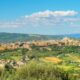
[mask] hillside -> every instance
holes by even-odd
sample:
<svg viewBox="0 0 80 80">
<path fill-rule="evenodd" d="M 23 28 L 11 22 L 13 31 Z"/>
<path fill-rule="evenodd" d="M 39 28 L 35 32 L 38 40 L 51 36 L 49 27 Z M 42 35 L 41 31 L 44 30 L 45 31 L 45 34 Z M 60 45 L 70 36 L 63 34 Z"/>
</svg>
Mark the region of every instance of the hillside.
<svg viewBox="0 0 80 80">
<path fill-rule="evenodd" d="M 30 34 L 26 34 L 12 33 L 0 33 L 0 42 L 2 43 L 9 42 L 13 42 L 22 41 L 26 41 L 39 40 L 43 40 L 54 39 L 58 39 L 63 38 L 61 36 L 57 36 L 53 35 L 55 36 L 49 35 L 44 35 Z"/>
<path fill-rule="evenodd" d="M 77 38 L 78 40 L 80 38 L 80 34 L 76 34 L 64 35 L 46 35 L 32 34 L 27 34 L 13 33 L 0 33 L 0 43 L 5 43 L 12 42 L 23 41 L 21 42 L 26 41 L 39 40 L 48 40 L 57 39 L 61 39 L 65 37 Z"/>
<path fill-rule="evenodd" d="M 57 40 L 34 41 L 30 41 L 9 43 L 1 43 L 0 46 L 0 79 L 3 80 L 35 80 L 67 80 L 80 80 L 80 40 L 77 40 L 66 37 L 60 40 L 59 41 L 60 37 L 58 38 L 59 39 L 55 38 L 53 39 L 57 39 Z M 49 36 L 48 38 L 43 35 L 37 35 L 19 34 L 11 34 L 7 33 L 6 36 L 6 38 L 11 39 L 8 42 L 13 39 L 19 38 L 17 40 L 27 36 L 26 40 L 28 38 L 34 40 L 31 38 L 34 38 L 38 40 L 39 38 L 48 39 L 53 38 Z M 9 38 L 12 37 L 12 39 Z M 21 38 L 19 37 L 22 36 Z M 7 42 L 6 40 L 5 42 Z"/>
</svg>

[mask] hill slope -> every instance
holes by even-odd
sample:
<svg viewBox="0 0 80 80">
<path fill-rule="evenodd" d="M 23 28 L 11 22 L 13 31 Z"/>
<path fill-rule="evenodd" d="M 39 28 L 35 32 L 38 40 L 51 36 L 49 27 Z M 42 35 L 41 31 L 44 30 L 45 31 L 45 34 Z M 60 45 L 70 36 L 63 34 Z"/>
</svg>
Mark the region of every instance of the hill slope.
<svg viewBox="0 0 80 80">
<path fill-rule="evenodd" d="M 13 42 L 22 41 L 26 41 L 39 40 L 44 40 L 57 39 L 62 39 L 64 37 L 68 37 L 75 38 L 79 39 L 80 38 L 80 34 L 76 34 L 64 35 L 46 35 L 32 34 L 27 34 L 13 33 L 0 33 L 0 43 Z"/>
</svg>

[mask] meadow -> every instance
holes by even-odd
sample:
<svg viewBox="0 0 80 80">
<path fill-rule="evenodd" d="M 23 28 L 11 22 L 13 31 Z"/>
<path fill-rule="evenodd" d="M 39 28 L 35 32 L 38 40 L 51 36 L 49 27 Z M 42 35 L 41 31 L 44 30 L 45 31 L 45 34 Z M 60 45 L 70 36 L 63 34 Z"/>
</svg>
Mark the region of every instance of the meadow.
<svg viewBox="0 0 80 80">
<path fill-rule="evenodd" d="M 7 63 L 3 66 L 5 67 L 0 67 L 0 80 L 80 80 L 80 47 L 78 46 L 47 46 L 46 48 L 44 47 L 38 47 L 33 45 L 31 46 L 32 50 L 31 51 L 27 50 L 29 49 L 21 48 L 13 50 L 10 50 L 0 51 L 0 60 L 3 60 L 8 61 L 9 59 L 9 62 L 5 62 Z M 24 64 L 20 66 L 16 64 L 21 61 Z M 13 64 L 12 62 L 13 60 Z"/>
</svg>

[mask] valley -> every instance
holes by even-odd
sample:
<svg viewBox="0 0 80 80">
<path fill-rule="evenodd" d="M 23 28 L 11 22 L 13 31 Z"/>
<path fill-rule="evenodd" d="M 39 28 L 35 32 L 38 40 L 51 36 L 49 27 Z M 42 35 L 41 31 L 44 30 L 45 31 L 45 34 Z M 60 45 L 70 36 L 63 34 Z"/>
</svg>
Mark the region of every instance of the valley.
<svg viewBox="0 0 80 80">
<path fill-rule="evenodd" d="M 79 80 L 80 78 L 80 41 L 78 39 L 74 39 L 66 37 L 60 40 L 43 40 L 31 41 L 19 42 L 3 43 L 0 44 L 0 79 L 5 80 L 25 80 L 29 78 L 29 80 L 60 80 Z"/>
</svg>

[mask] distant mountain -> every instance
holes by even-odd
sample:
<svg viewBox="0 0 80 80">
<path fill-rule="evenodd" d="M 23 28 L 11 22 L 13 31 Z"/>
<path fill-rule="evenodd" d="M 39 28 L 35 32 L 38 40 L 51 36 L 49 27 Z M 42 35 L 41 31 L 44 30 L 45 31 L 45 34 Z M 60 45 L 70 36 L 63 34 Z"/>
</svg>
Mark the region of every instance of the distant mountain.
<svg viewBox="0 0 80 80">
<path fill-rule="evenodd" d="M 78 39 L 80 38 L 80 34 L 67 34 L 69 35 L 65 35 L 65 36 Z"/>
<path fill-rule="evenodd" d="M 26 41 L 39 40 L 48 40 L 57 39 L 61 39 L 65 37 L 75 38 L 79 39 L 80 38 L 80 34 L 76 34 L 62 35 L 46 35 L 32 34 L 28 34 L 14 33 L 0 33 L 0 43 L 5 43 L 12 42 L 23 41 L 21 42 Z"/>
</svg>

